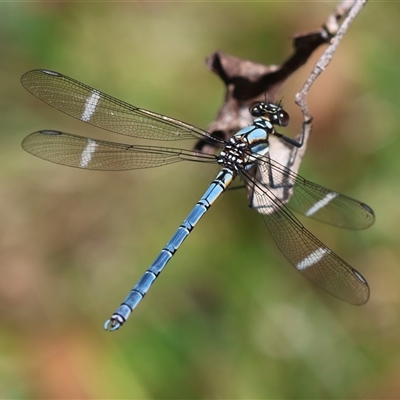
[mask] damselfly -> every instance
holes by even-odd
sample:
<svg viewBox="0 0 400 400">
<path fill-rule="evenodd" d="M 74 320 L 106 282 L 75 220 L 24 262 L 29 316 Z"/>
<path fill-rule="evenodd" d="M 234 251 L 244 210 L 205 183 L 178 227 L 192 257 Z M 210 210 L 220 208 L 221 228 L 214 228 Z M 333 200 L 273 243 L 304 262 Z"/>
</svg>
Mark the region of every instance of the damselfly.
<svg viewBox="0 0 400 400">
<path fill-rule="evenodd" d="M 138 138 L 167 141 L 190 139 L 200 139 L 222 150 L 216 155 L 170 147 L 120 144 L 51 130 L 43 130 L 32 133 L 23 140 L 22 145 L 27 152 L 46 160 L 63 165 L 85 169 L 109 171 L 128 170 L 160 166 L 181 161 L 198 161 L 217 164 L 222 167 L 217 176 L 155 260 L 105 325 L 105 329 L 116 330 L 126 321 L 132 311 L 147 293 L 150 287 L 200 219 L 215 201 L 230 185 L 235 178 L 241 178 L 247 189 L 250 207 L 260 212 L 277 245 L 295 268 L 332 295 L 350 304 L 361 305 L 369 299 L 369 287 L 362 275 L 328 248 L 305 228 L 293 214 L 292 210 L 311 218 L 329 224 L 352 229 L 365 229 L 374 222 L 374 212 L 366 204 L 306 180 L 269 157 L 269 137 L 274 136 L 291 146 L 302 147 L 303 140 L 296 141 L 277 132 L 275 126 L 283 127 L 289 124 L 289 116 L 280 105 L 268 102 L 256 102 L 249 110 L 254 119 L 252 125 L 243 128 L 226 141 L 199 128 L 172 118 L 133 106 L 59 73 L 47 70 L 32 70 L 21 77 L 22 85 L 38 98 L 61 111 L 89 124 L 120 134 Z"/>
</svg>

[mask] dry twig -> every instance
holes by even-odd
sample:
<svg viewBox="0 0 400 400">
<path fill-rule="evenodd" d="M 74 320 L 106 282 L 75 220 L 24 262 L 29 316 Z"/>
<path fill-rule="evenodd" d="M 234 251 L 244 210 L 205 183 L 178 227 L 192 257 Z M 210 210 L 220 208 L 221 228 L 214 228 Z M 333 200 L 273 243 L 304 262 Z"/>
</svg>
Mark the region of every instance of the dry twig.
<svg viewBox="0 0 400 400">
<path fill-rule="evenodd" d="M 313 118 L 308 109 L 307 100 L 308 93 L 312 85 L 329 64 L 337 47 L 354 19 L 362 9 L 367 0 L 343 0 L 329 16 L 320 29 L 311 32 L 298 34 L 293 37 L 294 52 L 287 60 L 280 65 L 265 65 L 248 60 L 244 60 L 218 51 L 206 59 L 207 66 L 223 80 L 226 86 L 226 90 L 224 102 L 214 122 L 211 123 L 208 130 L 214 136 L 222 137 L 226 140 L 243 127 L 252 123 L 248 108 L 253 102 L 268 99 L 274 99 L 278 91 L 286 80 L 301 66 L 305 64 L 311 55 L 321 44 L 330 44 L 312 70 L 304 85 L 296 96 L 296 104 L 300 106 L 303 116 L 302 133 L 296 137 L 303 136 L 303 146 L 298 149 L 271 136 L 270 151 L 271 158 L 297 172 L 306 149 L 307 141 L 311 131 Z M 213 153 L 215 149 L 209 144 L 204 141 L 200 141 L 195 146 L 196 150 L 208 153 Z"/>
</svg>

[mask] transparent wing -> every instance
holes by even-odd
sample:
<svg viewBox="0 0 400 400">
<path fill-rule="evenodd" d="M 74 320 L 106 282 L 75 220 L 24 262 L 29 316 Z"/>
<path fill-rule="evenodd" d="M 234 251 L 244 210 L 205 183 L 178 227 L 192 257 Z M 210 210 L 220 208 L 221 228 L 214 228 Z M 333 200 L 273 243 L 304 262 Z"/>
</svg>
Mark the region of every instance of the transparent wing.
<svg viewBox="0 0 400 400">
<path fill-rule="evenodd" d="M 252 197 L 257 206 L 257 211 L 261 212 L 268 229 L 280 250 L 297 269 L 327 292 L 344 301 L 354 305 L 361 305 L 367 302 L 369 297 L 369 287 L 363 276 L 322 243 L 301 224 L 282 202 L 246 171 L 242 171 L 244 178 L 252 188 Z M 264 214 L 260 209 L 269 210 Z M 250 206 L 254 208 L 252 202 Z"/>
<path fill-rule="evenodd" d="M 375 219 L 374 212 L 369 206 L 364 203 L 309 181 L 277 162 L 265 156 L 253 172 L 260 185 L 272 192 L 279 200 L 293 210 L 311 218 L 327 224 L 350 229 L 364 229 L 372 225 Z M 265 203 L 257 207 L 257 198 L 252 200 L 255 207 L 262 213 L 269 213 L 268 209 L 265 208 Z M 251 200 L 253 188 L 251 184 L 248 188 L 248 195 Z"/>
<path fill-rule="evenodd" d="M 71 78 L 56 72 L 45 70 L 32 70 L 22 75 L 21 82 L 24 88 L 43 101 L 61 111 L 75 118 L 100 128 L 120 134 L 135 137 L 158 140 L 175 140 L 201 138 L 218 146 L 223 144 L 222 140 L 210 136 L 208 132 L 172 118 L 143 109 L 138 108 L 99 91 Z"/>
<path fill-rule="evenodd" d="M 130 145 L 104 141 L 56 131 L 47 130 L 43 130 L 32 133 L 23 140 L 22 145 L 23 149 L 39 158 L 59 164 L 74 167 L 93 170 L 112 171 L 128 170 L 160 166 L 185 160 L 209 162 L 215 162 L 215 156 L 180 149 L 151 146 Z"/>
</svg>

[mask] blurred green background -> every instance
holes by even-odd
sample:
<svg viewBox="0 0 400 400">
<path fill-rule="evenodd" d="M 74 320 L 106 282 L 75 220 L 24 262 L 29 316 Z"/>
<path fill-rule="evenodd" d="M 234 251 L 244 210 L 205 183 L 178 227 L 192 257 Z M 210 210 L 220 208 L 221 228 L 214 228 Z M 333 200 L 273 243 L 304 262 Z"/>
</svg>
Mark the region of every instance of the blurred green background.
<svg viewBox="0 0 400 400">
<path fill-rule="evenodd" d="M 217 168 L 193 163 L 132 172 L 106 173 L 70 169 L 34 158 L 21 149 L 20 141 L 33 130 L 49 128 L 123 142 L 130 140 L 93 128 L 46 106 L 23 89 L 19 82 L 21 74 L 36 67 L 56 70 L 131 103 L 205 128 L 213 119 L 223 99 L 223 84 L 205 68 L 204 59 L 216 50 L 267 64 L 279 64 L 291 54 L 291 35 L 319 28 L 336 3 L 323 2 L 109 3 L 59 2 L 27 3 L 0 3 L 0 236 L 0 398 L 144 398 L 331 399 L 400 398 L 400 244 L 399 123 L 400 3 L 369 3 L 351 27 L 329 67 L 312 89 L 309 103 L 316 122 L 300 172 L 309 179 L 367 202 L 376 211 L 377 223 L 367 231 L 350 232 L 305 221 L 307 227 L 367 278 L 372 294 L 368 304 L 357 308 L 336 300 L 307 281 L 288 264 L 271 239 L 261 217 L 247 207 L 245 192 L 226 193 L 202 220 L 125 326 L 113 334 L 103 331 L 102 326 L 175 231 L 216 174 Z M 315 61 L 316 56 L 283 87 L 284 103 L 293 120 L 284 133 L 292 137 L 300 130 L 301 118 L 293 100 Z"/>
</svg>

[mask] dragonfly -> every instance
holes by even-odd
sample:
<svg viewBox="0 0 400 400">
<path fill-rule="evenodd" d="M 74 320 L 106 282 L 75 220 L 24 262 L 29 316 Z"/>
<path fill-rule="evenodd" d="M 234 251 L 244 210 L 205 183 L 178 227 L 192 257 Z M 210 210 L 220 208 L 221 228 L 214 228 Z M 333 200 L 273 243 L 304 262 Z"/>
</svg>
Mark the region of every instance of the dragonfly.
<svg viewBox="0 0 400 400">
<path fill-rule="evenodd" d="M 40 100 L 79 120 L 115 133 L 132 137 L 157 141 L 175 141 L 189 139 L 202 140 L 221 150 L 218 155 L 180 148 L 148 145 L 133 145 L 101 140 L 54 130 L 41 130 L 31 133 L 22 142 L 23 149 L 39 158 L 66 166 L 92 170 L 109 171 L 132 170 L 159 166 L 186 161 L 193 161 L 218 164 L 220 170 L 205 192 L 154 261 L 110 318 L 103 324 L 106 330 L 115 331 L 123 325 L 200 219 L 229 187 L 236 178 L 240 179 L 247 190 L 249 206 L 261 214 L 270 233 L 276 244 L 292 265 L 305 276 L 335 297 L 353 305 L 362 305 L 368 301 L 370 292 L 368 283 L 360 273 L 326 246 L 300 223 L 293 211 L 324 223 L 350 229 L 364 229 L 373 224 L 375 218 L 373 210 L 364 203 L 306 180 L 289 168 L 273 160 L 269 155 L 271 137 L 275 137 L 289 145 L 299 148 L 303 145 L 303 135 L 298 141 L 278 132 L 277 128 L 289 125 L 289 115 L 280 104 L 266 101 L 255 102 L 249 109 L 253 123 L 241 129 L 227 140 L 184 122 L 144 109 L 133 106 L 60 73 L 43 69 L 28 71 L 21 78 L 22 85 Z"/>
</svg>

